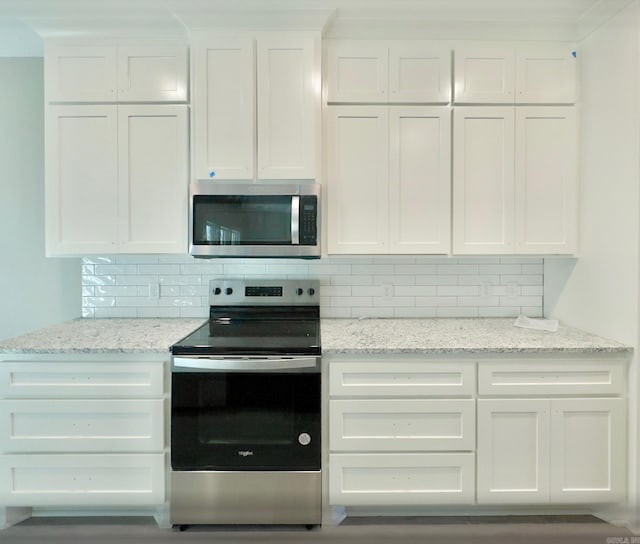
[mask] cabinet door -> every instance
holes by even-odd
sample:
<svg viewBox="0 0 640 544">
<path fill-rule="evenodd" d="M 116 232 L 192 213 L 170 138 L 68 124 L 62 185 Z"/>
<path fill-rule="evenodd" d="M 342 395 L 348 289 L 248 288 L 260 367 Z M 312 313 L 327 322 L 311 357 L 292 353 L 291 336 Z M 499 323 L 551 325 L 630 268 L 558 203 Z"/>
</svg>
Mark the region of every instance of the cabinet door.
<svg viewBox="0 0 640 544">
<path fill-rule="evenodd" d="M 130 253 L 183 253 L 187 252 L 188 168 L 188 125 L 187 106 L 120 106 L 118 123 L 119 169 L 119 251 Z"/>
<path fill-rule="evenodd" d="M 454 254 L 504 254 L 513 252 L 514 208 L 514 107 L 461 107 L 454 110 L 453 189 L 453 242 Z"/>
<path fill-rule="evenodd" d="M 21 361 L 4 360 L 0 366 L 0 396 L 11 398 L 92 398 L 155 397 L 162 396 L 164 392 L 164 368 L 162 362 L 138 361 L 125 359 L 120 362 L 87 360 L 70 362 L 44 360 L 34 361 Z"/>
<path fill-rule="evenodd" d="M 149 454 L 37 454 L 29 455 L 13 454 L 0 456 L 0 504 L 8 506 L 84 506 L 111 506 L 116 507 L 139 506 L 161 506 L 165 501 L 165 455 L 161 453 Z"/>
<path fill-rule="evenodd" d="M 534 107 L 516 107 L 515 209 L 516 225 L 516 252 L 521 253 L 568 254 L 575 253 L 577 249 L 577 129 L 575 108 L 571 107 Z"/>
<path fill-rule="evenodd" d="M 454 102 L 459 103 L 470 103 L 509 104 L 514 102 L 515 72 L 515 52 L 513 48 L 501 46 L 475 46 L 471 47 L 456 48 L 454 54 Z"/>
<path fill-rule="evenodd" d="M 388 252 L 388 108 L 371 106 L 336 106 L 327 109 L 327 125 L 326 143 L 328 158 L 328 253 L 338 253 L 383 254 Z"/>
<path fill-rule="evenodd" d="M 389 103 L 417 103 L 448 104 L 451 100 L 451 50 L 434 44 L 417 42 L 406 44 L 398 43 L 391 46 L 389 50 Z"/>
<path fill-rule="evenodd" d="M 376 453 L 365 454 L 330 454 L 329 459 L 329 501 L 330 505 L 381 506 L 468 504 L 474 504 L 474 453 L 427 453 L 417 454 L 395 453 L 380 454 Z"/>
<path fill-rule="evenodd" d="M 386 103 L 388 99 L 388 45 L 374 42 L 336 42 L 329 45 L 327 51 L 327 91 L 329 103 Z"/>
<path fill-rule="evenodd" d="M 390 217 L 390 236 L 389 253 L 426 254 L 447 254 L 450 249 L 450 211 L 451 207 L 450 156 L 450 134 L 451 112 L 449 107 L 390 107 L 389 195 Z"/>
<path fill-rule="evenodd" d="M 183 102 L 187 100 L 188 79 L 187 74 L 187 47 L 178 47 L 140 46 L 136 47 L 119 47 L 117 52 L 118 82 L 118 101 L 123 102 Z"/>
<path fill-rule="evenodd" d="M 263 179 L 315 179 L 316 171 L 320 106 L 319 85 L 319 57 L 316 63 L 316 39 L 311 36 L 290 36 L 280 34 L 272 36 L 259 37 L 257 43 L 257 101 L 258 117 L 257 122 L 258 178 Z"/>
<path fill-rule="evenodd" d="M 117 98 L 116 53 L 116 47 L 82 46 L 47 46 L 45 52 L 45 78 L 46 100 L 50 102 L 115 102 Z"/>
<path fill-rule="evenodd" d="M 120 399 L 100 400 L 95 399 L 65 400 L 0 400 L 0 450 L 4 452 L 26 453 L 47 452 L 145 452 L 162 451 L 164 447 L 164 399 L 129 399 L 124 402 Z"/>
<path fill-rule="evenodd" d="M 255 156 L 255 95 L 254 40 L 220 36 L 216 39 L 208 39 L 204 42 L 196 43 L 193 48 L 194 80 L 193 98 L 194 128 L 194 178 L 199 179 L 253 179 Z"/>
<path fill-rule="evenodd" d="M 534 46 L 517 48 L 515 69 L 516 77 L 516 102 L 523 103 L 542 103 L 571 104 L 577 101 L 577 83 L 575 46 L 568 44 L 539 44 Z"/>
<path fill-rule="evenodd" d="M 48 255 L 111 253 L 115 251 L 118 236 L 117 219 L 118 214 L 117 149 L 117 106 L 52 106 L 47 109 L 45 140 L 46 144 L 45 169 L 46 250 Z"/>
<path fill-rule="evenodd" d="M 501 400 L 481 399 L 477 401 L 478 423 L 477 476 L 477 499 L 479 504 L 520 503 L 546 503 L 549 499 L 549 401 L 545 399 L 529 399 L 525 400 L 507 399 Z"/>
<path fill-rule="evenodd" d="M 585 398 L 581 399 L 551 399 L 551 453 L 550 457 L 551 475 L 551 485 L 550 496 L 551 502 L 564 503 L 582 503 L 619 502 L 625 499 L 626 449 L 626 403 L 624 399 L 616 398 L 602 399 Z"/>
<path fill-rule="evenodd" d="M 330 450 L 335 451 L 470 451 L 475 450 L 475 400 L 469 399 L 331 399 L 329 405 Z"/>
</svg>

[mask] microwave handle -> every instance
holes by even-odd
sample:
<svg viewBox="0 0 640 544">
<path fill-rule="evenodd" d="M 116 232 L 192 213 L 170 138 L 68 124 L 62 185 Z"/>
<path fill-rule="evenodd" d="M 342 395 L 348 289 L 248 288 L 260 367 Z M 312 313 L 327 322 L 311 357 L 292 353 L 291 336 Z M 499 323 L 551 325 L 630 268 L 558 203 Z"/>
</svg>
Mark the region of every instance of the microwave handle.
<svg viewBox="0 0 640 544">
<path fill-rule="evenodd" d="M 296 196 L 292 196 L 291 207 L 291 245 L 299 245 L 300 241 L 299 219 L 300 215 L 300 196 L 294 195 Z"/>
</svg>

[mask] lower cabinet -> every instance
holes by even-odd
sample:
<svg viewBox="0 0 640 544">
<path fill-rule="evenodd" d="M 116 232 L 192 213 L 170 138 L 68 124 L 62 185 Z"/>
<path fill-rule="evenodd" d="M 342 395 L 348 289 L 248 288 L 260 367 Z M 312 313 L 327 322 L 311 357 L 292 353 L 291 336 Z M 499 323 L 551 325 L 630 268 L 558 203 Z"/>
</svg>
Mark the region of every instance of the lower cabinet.
<svg viewBox="0 0 640 544">
<path fill-rule="evenodd" d="M 588 512 L 596 505 L 625 504 L 627 484 L 627 413 L 626 386 L 627 360 L 621 357 L 559 356 L 550 355 L 536 357 L 495 355 L 467 360 L 417 358 L 413 356 L 355 358 L 339 357 L 329 360 L 329 433 L 329 505 L 349 507 L 443 505 L 472 505 L 477 509 L 529 505 L 533 508 L 545 505 L 573 505 Z"/>
<path fill-rule="evenodd" d="M 0 486 L 2 490 L 0 504 L 11 506 L 49 506 L 54 507 L 73 506 L 78 507 L 93 506 L 152 506 L 164 503 L 165 462 L 163 453 L 149 454 L 40 454 L 30 455 L 22 454 L 0 455 Z"/>
<path fill-rule="evenodd" d="M 166 471 L 166 391 L 165 384 L 166 362 L 163 355 L 83 355 L 20 356 L 0 358 L 0 510 L 21 507 L 45 508 L 49 507 L 104 508 L 149 507 L 154 514 L 165 505 Z"/>
<path fill-rule="evenodd" d="M 475 473 L 475 457 L 473 453 L 388 453 L 330 454 L 330 504 L 350 506 L 402 505 L 473 504 L 475 495 L 474 477 Z"/>
<path fill-rule="evenodd" d="M 482 504 L 515 503 L 590 503 L 617 502 L 624 499 L 625 490 L 626 434 L 626 401 L 621 398 L 561 398 L 555 399 L 478 399 L 478 502 Z"/>
<path fill-rule="evenodd" d="M 356 506 L 407 506 L 445 504 L 473 504 L 475 500 L 475 399 L 469 398 L 475 390 L 475 364 L 471 362 L 451 362 L 447 364 L 417 360 L 411 361 L 374 360 L 330 363 L 329 438 L 329 502 L 333 505 Z"/>
</svg>

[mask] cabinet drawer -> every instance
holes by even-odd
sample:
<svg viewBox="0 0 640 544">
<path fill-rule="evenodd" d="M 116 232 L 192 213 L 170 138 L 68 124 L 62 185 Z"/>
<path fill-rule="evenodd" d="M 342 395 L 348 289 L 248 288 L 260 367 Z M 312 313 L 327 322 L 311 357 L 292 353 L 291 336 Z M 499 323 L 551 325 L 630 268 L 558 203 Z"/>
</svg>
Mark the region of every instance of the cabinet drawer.
<svg viewBox="0 0 640 544">
<path fill-rule="evenodd" d="M 330 367 L 330 396 L 470 396 L 474 394 L 476 385 L 475 374 L 475 362 L 413 362 L 378 361 L 374 362 L 331 362 Z"/>
<path fill-rule="evenodd" d="M 475 401 L 471 399 L 445 400 L 427 400 L 384 399 L 380 400 L 331 400 L 329 411 L 330 447 L 331 451 L 420 451 L 473 450 L 475 442 Z"/>
<path fill-rule="evenodd" d="M 100 451 L 119 452 L 143 452 L 162 451 L 164 444 L 164 399 L 146 399 L 139 400 L 0 400 L 0 451 L 11 452 L 96 452 Z"/>
<path fill-rule="evenodd" d="M 556 395 L 597 394 L 620 395 L 626 391 L 626 364 L 623 360 L 609 361 L 602 360 L 586 361 L 572 361 L 554 360 L 550 361 L 528 360 L 508 361 L 480 362 L 478 372 L 478 390 L 480 395 L 516 395 L 520 394 L 535 395 Z"/>
<path fill-rule="evenodd" d="M 366 506 L 443 504 L 473 504 L 475 493 L 474 483 L 475 477 L 474 453 L 449 453 L 443 454 L 431 453 L 429 454 L 331 454 L 329 462 L 329 502 L 333 505 L 353 506 L 358 505 Z"/>
<path fill-rule="evenodd" d="M 9 361 L 0 363 L 0 397 L 144 397 L 161 396 L 164 391 L 163 377 L 165 368 L 161 362 L 47 362 L 36 362 Z"/>
<path fill-rule="evenodd" d="M 0 455 L 0 504 L 7 506 L 115 506 L 162 505 L 165 499 L 164 454 L 67 455 Z"/>
</svg>

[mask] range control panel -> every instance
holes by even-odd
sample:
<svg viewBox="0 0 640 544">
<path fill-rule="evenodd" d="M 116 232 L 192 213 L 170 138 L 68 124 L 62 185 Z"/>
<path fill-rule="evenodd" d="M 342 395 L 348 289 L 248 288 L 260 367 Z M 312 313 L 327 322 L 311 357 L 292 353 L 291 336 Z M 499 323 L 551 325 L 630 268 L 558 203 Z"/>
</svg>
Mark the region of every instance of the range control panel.
<svg viewBox="0 0 640 544">
<path fill-rule="evenodd" d="M 209 285 L 209 306 L 252 305 L 269 305 L 274 306 L 297 305 L 319 305 L 320 297 L 320 286 L 318 280 L 305 279 L 297 280 L 272 280 L 228 279 L 212 279 Z"/>
</svg>

